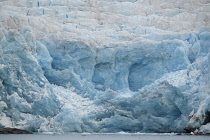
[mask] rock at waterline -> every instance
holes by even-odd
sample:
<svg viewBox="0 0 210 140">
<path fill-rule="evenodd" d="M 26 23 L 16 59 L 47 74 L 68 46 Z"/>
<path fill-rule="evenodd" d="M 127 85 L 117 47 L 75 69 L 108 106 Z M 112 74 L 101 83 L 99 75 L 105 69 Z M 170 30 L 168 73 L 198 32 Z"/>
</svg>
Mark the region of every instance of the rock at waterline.
<svg viewBox="0 0 210 140">
<path fill-rule="evenodd" d="M 0 134 L 33 134 L 30 132 L 25 130 L 21 130 L 16 128 L 2 128 L 4 129 L 0 129 Z"/>
</svg>

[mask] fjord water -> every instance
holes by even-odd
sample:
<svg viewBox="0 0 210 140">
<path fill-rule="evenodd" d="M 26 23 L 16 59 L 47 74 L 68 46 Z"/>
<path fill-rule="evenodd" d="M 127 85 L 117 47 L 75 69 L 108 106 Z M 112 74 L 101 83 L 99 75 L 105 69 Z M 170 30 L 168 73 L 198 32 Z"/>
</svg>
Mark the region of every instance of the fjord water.
<svg viewBox="0 0 210 140">
<path fill-rule="evenodd" d="M 44 140 L 209 140 L 210 137 L 208 136 L 203 136 L 185 135 L 179 135 L 161 134 L 75 134 L 57 135 L 38 135 L 34 134 L 32 135 L 0 135 L 0 139 L 3 140 Z"/>
</svg>

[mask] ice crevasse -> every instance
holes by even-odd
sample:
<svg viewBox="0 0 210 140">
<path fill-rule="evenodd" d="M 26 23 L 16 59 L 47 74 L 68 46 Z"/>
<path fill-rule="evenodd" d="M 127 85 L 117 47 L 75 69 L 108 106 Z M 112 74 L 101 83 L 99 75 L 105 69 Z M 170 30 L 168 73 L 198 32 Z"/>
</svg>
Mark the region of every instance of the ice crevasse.
<svg viewBox="0 0 210 140">
<path fill-rule="evenodd" d="M 58 133 L 81 132 L 113 133 L 118 132 L 185 132 L 210 133 L 210 11 L 210 4 L 208 0 L 191 0 L 190 5 L 188 0 L 149 0 L 80 0 L 76 1 L 70 0 L 0 0 L 0 127 L 14 127 L 35 132 L 51 132 Z"/>
</svg>

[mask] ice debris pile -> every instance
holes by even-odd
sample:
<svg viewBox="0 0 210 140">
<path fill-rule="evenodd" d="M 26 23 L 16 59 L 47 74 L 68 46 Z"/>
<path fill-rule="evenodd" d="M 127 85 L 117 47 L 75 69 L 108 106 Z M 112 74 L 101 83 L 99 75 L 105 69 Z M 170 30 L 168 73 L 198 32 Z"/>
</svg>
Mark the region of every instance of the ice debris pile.
<svg viewBox="0 0 210 140">
<path fill-rule="evenodd" d="M 36 132 L 52 132 L 57 133 L 80 132 L 97 132 L 101 133 L 108 132 L 185 132 L 210 133 L 210 9 L 210 0 L 204 0 L 77 0 L 0 0 L 0 127 L 13 127 Z"/>
</svg>

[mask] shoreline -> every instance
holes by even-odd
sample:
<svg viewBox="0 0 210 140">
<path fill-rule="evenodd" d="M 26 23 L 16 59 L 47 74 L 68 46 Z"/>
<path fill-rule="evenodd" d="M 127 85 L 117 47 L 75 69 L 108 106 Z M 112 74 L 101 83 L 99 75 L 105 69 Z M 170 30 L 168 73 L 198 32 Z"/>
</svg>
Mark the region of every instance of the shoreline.
<svg viewBox="0 0 210 140">
<path fill-rule="evenodd" d="M 14 128 L 3 128 L 1 129 L 0 130 L 0 135 L 4 135 L 17 134 L 25 134 L 42 135 L 79 135 L 83 136 L 92 135 L 132 135 L 149 136 L 154 136 L 152 135 L 161 136 L 177 136 L 175 135 L 180 136 L 178 135 L 185 136 L 185 135 L 192 136 L 210 136 L 210 133 L 192 133 L 194 132 L 188 133 L 172 133 L 174 132 L 168 133 L 139 133 L 141 132 L 133 133 L 122 132 L 112 133 L 63 133 L 47 132 L 43 132 L 39 133 L 35 132 L 32 132 L 25 130 Z"/>
</svg>

